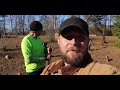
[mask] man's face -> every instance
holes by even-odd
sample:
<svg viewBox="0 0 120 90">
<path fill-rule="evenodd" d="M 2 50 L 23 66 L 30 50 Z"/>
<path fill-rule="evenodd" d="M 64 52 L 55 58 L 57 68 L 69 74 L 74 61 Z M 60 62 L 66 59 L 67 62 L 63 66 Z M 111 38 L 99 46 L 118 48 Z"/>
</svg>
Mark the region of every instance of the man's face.
<svg viewBox="0 0 120 90">
<path fill-rule="evenodd" d="M 38 30 L 36 33 L 37 36 L 40 36 L 42 32 L 42 30 Z"/>
<path fill-rule="evenodd" d="M 84 58 L 84 56 L 88 51 L 89 37 L 87 36 L 82 32 L 81 31 L 83 30 L 74 30 L 76 29 L 72 30 L 74 29 L 68 30 L 67 29 L 63 31 L 62 32 L 58 39 L 58 44 L 60 48 L 62 56 L 63 62 L 64 60 L 67 64 L 78 65 L 79 65 Z"/>
</svg>

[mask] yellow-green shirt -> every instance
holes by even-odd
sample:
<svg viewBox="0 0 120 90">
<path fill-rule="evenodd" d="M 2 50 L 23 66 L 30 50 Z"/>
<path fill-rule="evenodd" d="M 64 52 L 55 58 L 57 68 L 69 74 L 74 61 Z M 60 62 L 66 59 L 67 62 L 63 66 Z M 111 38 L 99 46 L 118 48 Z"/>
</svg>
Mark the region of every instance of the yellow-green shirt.
<svg viewBox="0 0 120 90">
<path fill-rule="evenodd" d="M 32 36 L 28 34 L 28 35 L 24 37 L 21 43 L 21 48 L 24 59 L 26 70 L 26 72 L 33 72 L 38 70 L 39 69 L 44 67 L 45 65 L 45 48 L 43 43 L 40 37 L 37 37 L 36 39 L 32 37 Z"/>
</svg>

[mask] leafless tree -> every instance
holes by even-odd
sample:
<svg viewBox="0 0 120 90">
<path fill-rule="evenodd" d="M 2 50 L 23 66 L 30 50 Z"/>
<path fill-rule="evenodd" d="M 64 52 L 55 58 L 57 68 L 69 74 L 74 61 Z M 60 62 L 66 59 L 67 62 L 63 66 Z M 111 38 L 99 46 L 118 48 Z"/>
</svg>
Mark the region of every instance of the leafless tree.
<svg viewBox="0 0 120 90">
<path fill-rule="evenodd" d="M 106 28 L 107 16 L 107 15 L 103 15 L 103 21 L 104 19 L 103 28 L 103 37 L 102 44 L 104 47 L 105 39 Z"/>
<path fill-rule="evenodd" d="M 6 27 L 6 16 L 8 15 L 1 15 L 2 19 L 1 21 L 3 22 L 2 25 L 3 26 L 1 31 L 0 34 L 1 32 L 0 43 L 0 49 L 5 50 L 6 48 L 6 42 L 5 37 L 6 29 L 5 25 Z"/>
<path fill-rule="evenodd" d="M 10 19 L 11 27 L 11 33 L 13 33 L 13 28 L 14 16 L 16 15 L 10 15 Z"/>
</svg>

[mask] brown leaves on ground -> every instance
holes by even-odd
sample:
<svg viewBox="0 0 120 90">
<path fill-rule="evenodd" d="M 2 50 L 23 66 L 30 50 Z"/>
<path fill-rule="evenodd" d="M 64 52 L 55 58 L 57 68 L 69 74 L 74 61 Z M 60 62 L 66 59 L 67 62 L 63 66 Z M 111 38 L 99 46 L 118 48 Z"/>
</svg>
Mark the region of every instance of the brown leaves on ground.
<svg viewBox="0 0 120 90">
<path fill-rule="evenodd" d="M 5 40 L 7 40 L 6 45 L 7 51 L 0 51 L 0 75 L 21 75 L 25 74 L 24 62 L 20 47 L 20 44 L 23 37 L 20 37 L 16 38 L 9 38 Z M 111 65 L 119 69 L 120 71 L 120 50 L 114 46 L 113 47 L 113 42 L 117 41 L 118 39 L 116 37 L 110 36 L 106 36 L 105 39 L 106 43 L 105 43 L 103 48 L 102 43 L 102 36 L 91 36 L 90 38 L 92 39 L 91 46 L 91 47 L 89 51 L 89 52 L 94 60 L 96 61 L 100 61 L 102 63 L 106 63 Z M 51 55 L 52 55 L 50 63 L 59 59 L 60 57 L 59 46 L 58 48 L 57 42 L 52 42 L 54 43 L 48 43 L 48 46 L 49 44 L 52 48 L 52 52 Z M 48 37 L 43 36 L 41 37 L 44 42 L 49 40 L 46 38 Z M 13 57 L 15 58 L 5 59 L 5 55 L 9 55 Z M 108 60 L 109 57 L 110 60 Z M 108 58 L 106 58 L 107 56 Z"/>
</svg>

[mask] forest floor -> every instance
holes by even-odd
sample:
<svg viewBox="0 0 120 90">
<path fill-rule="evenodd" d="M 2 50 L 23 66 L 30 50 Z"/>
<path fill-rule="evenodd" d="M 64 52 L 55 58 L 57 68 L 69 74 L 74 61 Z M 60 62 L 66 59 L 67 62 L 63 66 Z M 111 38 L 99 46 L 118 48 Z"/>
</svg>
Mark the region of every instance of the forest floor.
<svg viewBox="0 0 120 90">
<path fill-rule="evenodd" d="M 5 41 L 6 46 L 7 50 L 8 51 L 0 51 L 0 75 L 18 75 L 19 71 L 23 76 L 25 73 L 25 69 L 23 57 L 21 51 L 20 44 L 22 40 L 23 36 L 20 36 L 16 38 L 6 38 Z M 102 45 L 102 37 L 100 36 L 90 36 L 90 37 L 92 41 L 91 46 L 91 50 L 90 48 L 89 52 L 91 55 L 93 59 L 93 60 L 98 61 L 102 63 L 105 63 L 113 66 L 119 69 L 120 71 L 120 49 L 119 49 L 113 45 L 114 42 L 118 40 L 119 39 L 113 36 L 106 36 L 105 39 L 106 42 L 103 48 Z M 59 59 L 60 57 L 59 46 L 58 48 L 57 42 L 52 42 L 54 43 L 48 43 L 48 45 L 51 45 L 53 49 L 52 55 L 53 57 L 51 59 L 50 63 L 55 61 Z M 41 37 L 44 42 L 49 40 L 48 39 L 48 38 L 43 36 L 41 36 Z M 5 56 L 8 55 L 12 58 L 10 59 L 5 59 Z"/>
</svg>

